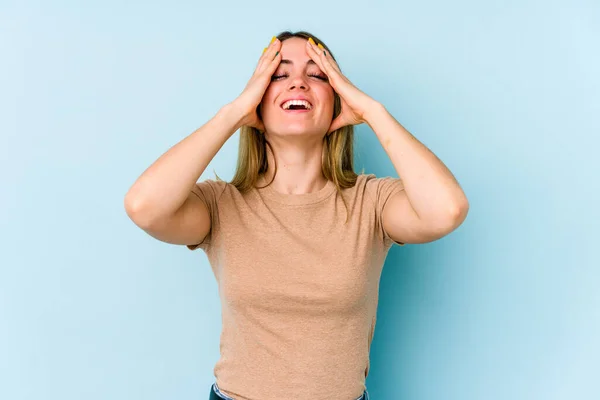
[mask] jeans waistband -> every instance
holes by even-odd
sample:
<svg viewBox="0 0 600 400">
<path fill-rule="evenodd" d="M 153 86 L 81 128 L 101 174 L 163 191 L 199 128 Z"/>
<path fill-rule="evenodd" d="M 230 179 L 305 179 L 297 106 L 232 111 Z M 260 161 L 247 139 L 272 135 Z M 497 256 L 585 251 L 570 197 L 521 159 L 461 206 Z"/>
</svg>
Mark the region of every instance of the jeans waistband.
<svg viewBox="0 0 600 400">
<path fill-rule="evenodd" d="M 216 382 L 214 382 L 211 388 L 211 396 L 209 400 L 217 400 L 221 399 L 228 400 L 235 400 L 220 391 Z M 355 400 L 369 400 L 369 395 L 368 390 L 365 390 L 363 394 Z"/>
</svg>

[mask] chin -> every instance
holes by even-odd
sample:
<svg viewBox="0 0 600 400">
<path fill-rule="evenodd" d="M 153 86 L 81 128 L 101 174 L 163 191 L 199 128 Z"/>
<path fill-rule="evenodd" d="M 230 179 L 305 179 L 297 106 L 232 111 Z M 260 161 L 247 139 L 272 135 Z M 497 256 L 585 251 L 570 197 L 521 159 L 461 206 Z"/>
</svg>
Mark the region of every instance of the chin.
<svg viewBox="0 0 600 400">
<path fill-rule="evenodd" d="M 305 127 L 297 126 L 299 127 L 289 126 L 279 129 L 276 128 L 271 130 L 267 128 L 267 132 L 273 132 L 267 135 L 281 137 L 320 137 L 322 138 L 325 134 L 325 128 L 321 129 L 316 128 L 308 129 Z"/>
<path fill-rule="evenodd" d="M 265 121 L 266 131 L 271 132 L 273 136 L 324 136 L 329 126 L 325 126 L 325 121 L 319 123 L 313 120 L 299 121 L 278 119 L 269 124 L 269 120 Z"/>
</svg>

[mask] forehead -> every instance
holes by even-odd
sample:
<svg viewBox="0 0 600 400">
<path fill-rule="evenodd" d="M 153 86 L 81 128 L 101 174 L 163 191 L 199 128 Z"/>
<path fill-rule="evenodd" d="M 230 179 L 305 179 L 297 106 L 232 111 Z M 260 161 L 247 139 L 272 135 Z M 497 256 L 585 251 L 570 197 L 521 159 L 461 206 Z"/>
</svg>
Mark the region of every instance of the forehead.
<svg viewBox="0 0 600 400">
<path fill-rule="evenodd" d="M 281 53 L 283 59 L 292 59 L 305 62 L 310 59 L 306 49 L 306 39 L 301 38 L 293 37 L 282 42 Z"/>
</svg>

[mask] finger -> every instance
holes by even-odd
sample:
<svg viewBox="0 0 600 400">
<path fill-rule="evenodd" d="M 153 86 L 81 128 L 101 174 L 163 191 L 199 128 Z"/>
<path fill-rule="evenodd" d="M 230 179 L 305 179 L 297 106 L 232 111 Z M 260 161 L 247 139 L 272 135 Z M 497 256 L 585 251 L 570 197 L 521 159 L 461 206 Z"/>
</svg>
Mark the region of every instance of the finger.
<svg viewBox="0 0 600 400">
<path fill-rule="evenodd" d="M 259 56 L 259 60 L 258 64 L 260 65 L 263 60 L 266 59 L 269 48 L 270 49 L 274 47 L 273 45 L 278 41 L 276 37 L 273 37 L 268 45 L 263 50 L 260 57 Z"/>
<path fill-rule="evenodd" d="M 264 68 L 266 63 L 267 64 L 275 58 L 281 47 L 281 42 L 274 36 L 271 42 L 263 51 L 256 69 L 256 74 L 261 73 Z"/>
<path fill-rule="evenodd" d="M 317 57 L 317 60 L 315 60 L 319 65 L 323 72 L 329 75 L 332 74 L 341 75 L 341 71 L 331 56 L 321 44 L 317 44 L 312 40 L 309 39 L 307 42 L 307 47 L 310 53 L 313 57 Z"/>
<path fill-rule="evenodd" d="M 325 69 L 328 71 L 334 71 L 335 75 L 342 77 L 342 73 L 337 64 L 333 59 L 330 53 L 325 50 L 324 47 L 319 44 L 317 47 L 318 48 L 317 53 L 319 56 Z M 329 72 L 332 73 L 334 72 Z"/>
<path fill-rule="evenodd" d="M 327 60 L 328 64 L 338 71 L 338 73 L 342 74 L 341 71 L 341 70 L 337 62 L 335 61 L 330 52 L 325 52 L 325 49 L 323 48 L 325 59 Z"/>
<path fill-rule="evenodd" d="M 281 61 L 282 54 L 277 50 L 274 57 L 271 61 L 265 61 L 262 65 L 260 70 L 257 69 L 252 77 L 246 86 L 246 88 L 252 88 L 251 92 L 258 96 L 262 97 L 268 88 L 271 82 L 271 78 L 278 67 Z"/>
<path fill-rule="evenodd" d="M 327 74 L 321 58 L 320 57 L 317 51 L 319 50 L 312 39 L 313 38 L 309 38 L 306 43 L 308 55 L 315 61 L 321 70 L 323 72 Z"/>
<path fill-rule="evenodd" d="M 318 50 L 317 51 L 320 57 L 321 57 L 325 60 L 323 65 L 327 65 L 333 67 L 337 72 L 341 74 L 341 71 L 336 61 L 332 57 L 330 52 L 327 52 L 325 48 L 320 43 L 316 45 Z"/>
<path fill-rule="evenodd" d="M 257 76 L 262 76 L 265 74 L 269 74 L 269 80 L 279 65 L 281 60 L 281 54 L 279 50 L 278 50 L 271 54 L 269 58 L 265 59 L 257 70 L 256 72 Z M 266 52 L 269 53 L 269 51 Z"/>
<path fill-rule="evenodd" d="M 271 78 L 275 71 L 278 67 L 281 61 L 282 56 L 280 51 L 276 51 L 272 58 L 269 62 L 267 59 L 263 65 L 261 70 L 258 72 L 260 77 L 267 79 L 270 84 Z"/>
</svg>

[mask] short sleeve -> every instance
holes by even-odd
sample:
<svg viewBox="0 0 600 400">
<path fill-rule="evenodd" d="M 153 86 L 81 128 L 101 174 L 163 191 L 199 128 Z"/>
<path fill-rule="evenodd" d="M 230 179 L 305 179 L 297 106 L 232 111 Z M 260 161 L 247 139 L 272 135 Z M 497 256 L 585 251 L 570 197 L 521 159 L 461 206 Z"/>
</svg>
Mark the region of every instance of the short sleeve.
<svg viewBox="0 0 600 400">
<path fill-rule="evenodd" d="M 375 204 L 375 214 L 376 216 L 377 228 L 382 236 L 385 243 L 390 246 L 395 243 L 402 246 L 405 243 L 396 242 L 388 235 L 383 226 L 383 221 L 382 217 L 384 208 L 388 200 L 395 194 L 404 190 L 404 186 L 402 180 L 399 178 L 388 177 L 376 178 L 372 175 L 373 178 L 367 183 L 367 188 Z"/>
<path fill-rule="evenodd" d="M 201 182 L 197 182 L 192 189 L 192 193 L 198 197 L 206 206 L 209 212 L 211 223 L 211 227 L 209 232 L 201 243 L 186 245 L 188 249 L 195 250 L 199 247 L 206 250 L 210 244 L 215 232 L 218 230 L 219 222 L 218 201 L 224 190 L 226 183 L 221 181 L 215 181 L 210 179 Z"/>
</svg>

